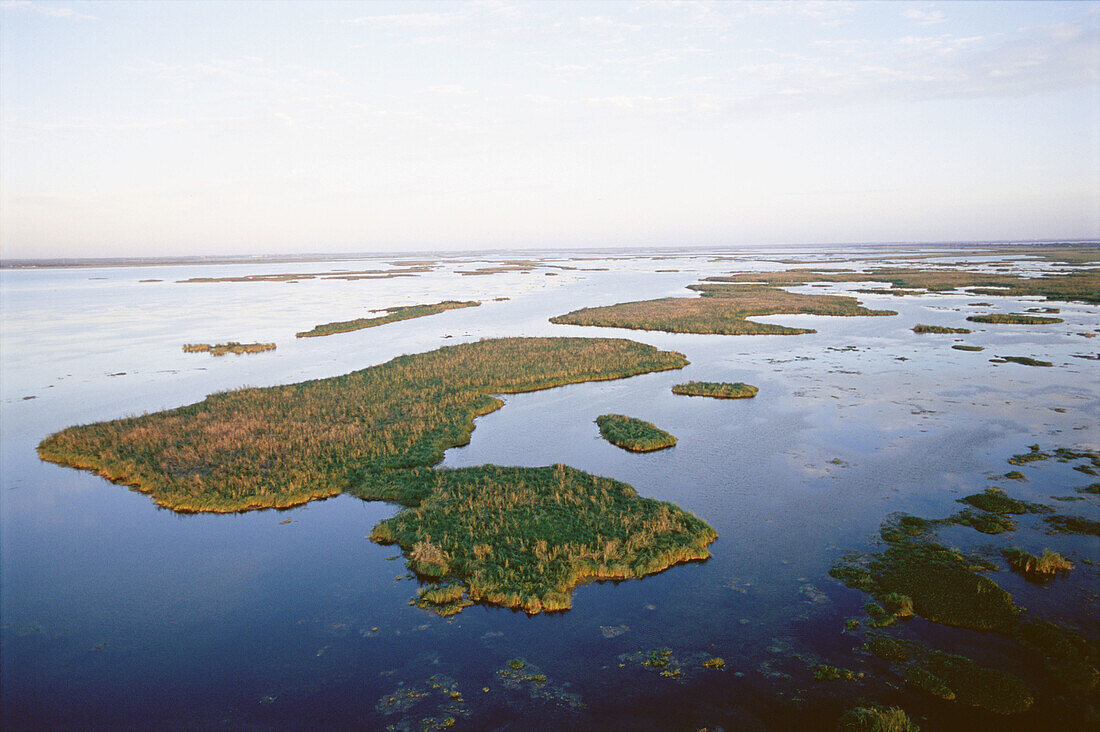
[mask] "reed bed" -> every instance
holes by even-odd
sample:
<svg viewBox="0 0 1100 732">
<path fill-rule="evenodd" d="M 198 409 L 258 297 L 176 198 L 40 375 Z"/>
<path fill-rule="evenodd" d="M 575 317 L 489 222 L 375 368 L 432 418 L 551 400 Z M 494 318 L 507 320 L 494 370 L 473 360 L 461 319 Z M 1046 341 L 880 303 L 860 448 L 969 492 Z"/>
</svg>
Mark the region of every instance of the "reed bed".
<svg viewBox="0 0 1100 732">
<path fill-rule="evenodd" d="M 775 272 L 755 272 L 708 278 L 707 282 L 755 283 L 776 286 L 793 286 L 821 282 L 843 283 L 876 281 L 890 283 L 894 289 L 917 289 L 930 292 L 943 292 L 959 290 L 982 296 L 1040 296 L 1050 300 L 1100 302 L 1100 268 L 1083 269 L 1061 274 L 1051 274 L 1040 277 L 1022 277 L 1010 274 L 977 272 L 962 270 L 901 268 L 873 268 L 862 272 L 813 269 L 798 269 Z"/>
<path fill-rule="evenodd" d="M 241 343 L 233 341 L 227 343 L 215 344 L 184 344 L 182 350 L 187 353 L 207 352 L 214 356 L 222 356 L 228 353 L 239 355 L 249 353 L 258 353 L 277 349 L 275 343 Z"/>
<path fill-rule="evenodd" d="M 835 316 L 863 316 L 896 315 L 895 311 L 866 309 L 854 298 L 845 296 L 800 294 L 769 286 L 703 283 L 688 287 L 701 295 L 696 298 L 667 298 L 580 309 L 550 319 L 552 323 L 685 333 L 736 335 L 793 335 L 817 332 L 812 329 L 800 328 L 750 321 L 748 317 L 782 314 L 809 314 Z"/>
<path fill-rule="evenodd" d="M 724 399 L 754 398 L 758 392 L 758 387 L 739 382 L 732 383 L 726 382 L 703 382 L 691 381 L 686 383 L 674 385 L 671 392 L 679 395 L 696 396 Z"/>
<path fill-rule="evenodd" d="M 438 314 L 447 310 L 481 306 L 480 301 L 444 301 L 438 303 L 396 307 L 388 309 L 385 315 L 369 318 L 363 318 L 347 321 L 340 321 L 317 325 L 309 331 L 297 332 L 296 337 L 300 338 L 322 336 L 348 332 L 382 325 L 393 322 Z"/>
<path fill-rule="evenodd" d="M 678 438 L 648 422 L 619 414 L 600 415 L 596 420 L 602 437 L 617 446 L 632 452 L 647 452 L 669 448 L 676 444 Z"/>
<path fill-rule="evenodd" d="M 37 450 L 44 460 L 94 471 L 107 478 L 149 493 L 159 505 L 179 511 L 233 512 L 258 508 L 283 508 L 339 493 L 371 472 L 436 464 L 447 448 L 468 443 L 475 416 L 493 411 L 503 405 L 492 393 L 515 393 L 586 381 L 621 378 L 647 372 L 679 368 L 687 364 L 684 355 L 621 339 L 507 338 L 460 345 L 412 355 L 338 377 L 267 388 L 250 388 L 214 394 L 195 404 L 146 415 L 68 428 L 43 440 Z"/>
<path fill-rule="evenodd" d="M 397 543 L 405 550 L 410 568 L 426 578 L 449 578 L 464 583 L 469 600 L 519 609 L 533 613 L 571 608 L 570 590 L 583 582 L 604 579 L 622 580 L 659 572 L 676 563 L 708 558 L 708 546 L 718 535 L 705 522 L 671 504 L 641 497 L 629 485 L 560 465 L 538 468 L 488 466 L 446 470 L 415 469 L 376 474 L 350 491 L 365 499 L 381 499 L 403 503 L 408 507 L 375 527 L 370 539 L 383 544 Z M 434 600 L 447 605 L 461 599 L 461 591 L 453 586 Z"/>
</svg>

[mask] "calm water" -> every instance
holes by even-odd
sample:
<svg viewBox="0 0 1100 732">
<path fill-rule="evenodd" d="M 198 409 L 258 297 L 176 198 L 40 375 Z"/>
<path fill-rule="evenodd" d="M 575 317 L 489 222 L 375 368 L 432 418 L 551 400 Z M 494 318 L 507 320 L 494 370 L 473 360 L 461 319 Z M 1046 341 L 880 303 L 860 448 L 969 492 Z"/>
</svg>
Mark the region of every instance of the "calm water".
<svg viewBox="0 0 1100 732">
<path fill-rule="evenodd" d="M 956 336 L 915 336 L 909 329 L 918 322 L 957 325 L 974 312 L 1018 312 L 1037 301 L 949 295 L 909 297 L 859 295 L 865 305 L 898 310 L 896 318 L 777 316 L 763 320 L 818 329 L 805 336 L 699 336 L 550 325 L 547 318 L 583 306 L 690 293 L 682 288 L 702 277 L 743 269 L 784 269 L 776 262 L 671 252 L 668 257 L 559 262 L 603 271 L 545 270 L 471 277 L 455 273 L 487 263 L 448 260 L 419 277 L 372 280 L 181 284 L 188 277 L 374 268 L 383 261 L 0 272 L 0 481 L 3 723 L 6 728 L 80 727 L 350 727 L 416 729 L 453 715 L 457 728 L 833 728 L 837 714 L 859 697 L 900 704 L 935 728 L 956 724 L 988 726 L 997 720 L 916 697 L 885 674 L 886 665 L 857 651 L 865 637 L 842 632 L 866 598 L 826 575 L 843 552 L 869 548 L 884 516 L 896 510 L 937 518 L 955 512 L 959 497 L 987 487 L 1028 444 L 1099 449 L 1100 390 L 1096 363 L 1073 354 L 1096 354 L 1097 307 L 1060 303 L 1064 325 L 978 326 L 965 342 L 987 347 L 978 354 L 949 349 Z M 718 529 L 711 559 L 636 581 L 578 587 L 571 612 L 537 616 L 477 605 L 447 621 L 408 605 L 417 588 L 395 548 L 369 543 L 370 528 L 397 509 L 344 496 L 283 512 L 184 516 L 156 508 L 149 498 L 91 475 L 38 461 L 33 448 L 43 437 L 66 426 L 179 406 L 220 390 L 330 376 L 456 342 L 511 335 L 624 336 L 688 355 L 685 370 L 504 397 L 505 408 L 479 419 L 470 445 L 447 452 L 444 466 L 564 464 L 626 481 L 643 495 L 675 502 Z M 1097 571 L 1080 563 L 1071 580 L 1039 587 L 1003 571 L 995 579 L 1027 607 L 1097 638 Z M 297 340 L 293 334 L 319 323 L 365 316 L 372 307 L 479 298 L 483 306 L 341 335 Z M 611 411 L 652 421 L 680 438 L 672 450 L 645 455 L 628 454 L 599 439 L 594 418 Z M 1095 537 L 1046 536 L 1025 516 L 1015 537 L 990 537 L 959 527 L 941 535 L 959 546 L 1055 547 L 1074 558 L 1100 560 Z M 1014 652 L 917 619 L 896 633 L 1014 667 Z M 1016 496 L 1046 502 L 1094 479 L 1053 461 L 1028 468 L 1029 482 L 1005 486 Z M 687 379 L 744 381 L 761 387 L 757 399 L 731 401 L 676 397 L 668 389 Z M 180 352 L 181 343 L 276 341 L 276 352 L 219 358 Z M 678 678 L 663 678 L 631 657 L 666 646 L 684 669 Z M 868 672 L 860 682 L 824 684 L 811 680 L 817 662 Z M 498 672 L 519 657 L 548 682 L 509 684 Z M 1055 369 L 989 363 L 998 354 L 1054 361 Z M 1092 498 L 1058 507 L 1097 519 Z M 1041 728 L 1042 717 L 1033 712 L 1007 722 L 1023 728 Z M 712 655 L 726 659 L 723 672 L 700 667 Z M 801 288 L 822 294 L 852 287 Z"/>
</svg>

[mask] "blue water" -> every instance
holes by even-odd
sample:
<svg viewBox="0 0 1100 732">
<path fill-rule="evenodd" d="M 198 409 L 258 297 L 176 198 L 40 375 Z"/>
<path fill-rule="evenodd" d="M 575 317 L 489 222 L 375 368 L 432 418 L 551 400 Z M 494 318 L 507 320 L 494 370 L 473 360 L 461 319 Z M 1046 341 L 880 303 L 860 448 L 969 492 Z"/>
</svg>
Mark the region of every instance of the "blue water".
<svg viewBox="0 0 1100 732">
<path fill-rule="evenodd" d="M 1096 307 L 1059 303 L 1065 323 L 1051 326 L 980 326 L 969 336 L 913 335 L 916 322 L 961 325 L 971 312 L 1019 312 L 1037 301 L 954 295 L 903 297 L 858 295 L 868 307 L 898 310 L 896 317 L 773 316 L 766 321 L 817 328 L 811 335 L 726 337 L 556 326 L 546 319 L 579 307 L 690 293 L 682 288 L 704 276 L 784 266 L 771 262 L 672 252 L 673 259 L 622 258 L 557 263 L 611 271 L 541 270 L 472 277 L 455 274 L 490 262 L 441 260 L 437 269 L 417 277 L 374 280 L 183 284 L 188 277 L 374 268 L 373 261 L 15 271 L 0 272 L 0 586 L 3 724 L 7 728 L 163 727 L 419 728 L 453 715 L 457 728 L 765 728 L 821 722 L 826 729 L 857 696 L 899 704 L 937 724 L 990 725 L 996 720 L 906 694 L 842 627 L 866 599 L 827 576 L 828 568 L 846 551 L 868 549 L 882 519 L 894 510 L 941 517 L 958 510 L 957 498 L 997 483 L 1019 497 L 1044 501 L 1096 480 L 1055 462 L 1033 464 L 1026 484 L 990 481 L 1010 469 L 1004 459 L 1032 443 L 1098 450 L 1100 401 L 1096 364 L 1072 354 L 1095 354 Z M 569 612 L 534 616 L 478 605 L 447 621 L 408 605 L 417 588 L 394 547 L 374 546 L 365 536 L 397 508 L 343 496 L 282 512 L 184 516 L 156 508 L 148 497 L 82 472 L 40 462 L 33 448 L 45 436 L 64 427 L 192 403 L 215 391 L 325 377 L 457 342 L 511 335 L 622 336 L 685 353 L 692 364 L 682 370 L 504 397 L 503 409 L 478 419 L 470 445 L 448 451 L 443 466 L 565 464 L 630 483 L 643 495 L 673 502 L 705 519 L 720 533 L 711 558 L 637 581 L 582 585 Z M 960 527 L 942 535 L 959 546 L 1055 547 L 1080 563 L 1071 581 L 1039 587 L 1003 571 L 995 579 L 1027 607 L 1099 638 L 1094 602 L 1100 581 L 1082 558 L 1100 559 L 1096 538 L 1043 535 L 1036 517 L 1025 517 L 1015 537 L 988 537 Z M 482 306 L 325 338 L 292 337 L 318 323 L 366 316 L 371 309 L 445 299 L 481 299 Z M 594 418 L 611 411 L 650 420 L 680 438 L 672 450 L 636 456 L 600 440 Z M 672 395 L 670 385 L 688 380 L 745 381 L 761 388 L 753 400 L 713 400 Z M 219 358 L 180 352 L 183 342 L 276 341 L 276 352 Z M 866 670 L 868 679 L 842 688 L 811 681 L 816 662 Z M 660 677 L 632 655 L 667 646 L 684 670 L 678 678 Z M 958 633 L 914 619 L 902 632 L 951 645 L 968 642 Z M 510 684 L 499 672 L 519 657 L 548 680 Z M 1055 362 L 1055 369 L 989 363 L 996 355 L 1024 355 Z M 1097 519 L 1095 497 L 1057 507 Z M 700 667 L 712 655 L 726 659 L 723 672 Z M 978 354 L 949 349 L 961 341 L 987 347 Z M 1007 666 L 1020 662 L 1009 649 L 994 650 Z M 1041 727 L 1041 720 L 1024 714 L 1019 725 Z M 841 292 L 842 286 L 800 291 Z"/>
</svg>

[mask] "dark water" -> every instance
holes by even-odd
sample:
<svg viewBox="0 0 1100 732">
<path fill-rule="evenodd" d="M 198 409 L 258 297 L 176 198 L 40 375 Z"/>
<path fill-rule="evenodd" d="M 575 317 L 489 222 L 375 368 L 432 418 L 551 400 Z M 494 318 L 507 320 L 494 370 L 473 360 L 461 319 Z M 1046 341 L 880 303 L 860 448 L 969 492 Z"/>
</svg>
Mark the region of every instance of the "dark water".
<svg viewBox="0 0 1100 732">
<path fill-rule="evenodd" d="M 1053 460 L 1028 466 L 1026 483 L 992 482 L 1028 444 L 1097 449 L 1100 388 L 1095 362 L 1071 355 L 1097 353 L 1096 341 L 1077 335 L 1100 327 L 1095 307 L 1057 303 L 1067 323 L 1050 326 L 978 326 L 964 342 L 987 346 L 980 354 L 950 350 L 956 336 L 916 336 L 909 329 L 918 322 L 960 325 L 971 312 L 1016 312 L 1037 302 L 944 295 L 901 298 L 860 295 L 869 307 L 895 309 L 900 316 L 873 318 L 777 316 L 764 320 L 818 329 L 813 335 L 732 337 L 666 334 L 550 325 L 546 318 L 583 306 L 680 294 L 701 276 L 781 264 L 685 258 L 568 263 L 613 270 L 460 277 L 453 262 L 419 278 L 285 283 L 176 284 L 190 276 L 369 268 L 353 263 L 2 272 L 0 539 L 3 723 L 5 727 L 421 728 L 453 716 L 456 728 L 833 728 L 838 715 L 859 698 L 904 706 L 927 727 L 1041 728 L 1043 708 L 1006 721 L 906 692 L 885 663 L 858 651 L 866 636 L 843 632 L 866 598 L 827 576 L 842 553 L 869 548 L 884 516 L 898 510 L 936 518 L 955 512 L 958 497 L 998 484 L 1017 497 L 1045 501 L 1095 480 Z M 630 483 L 643 495 L 671 501 L 703 518 L 719 531 L 712 558 L 641 580 L 580 586 L 570 612 L 535 616 L 478 605 L 447 621 L 408 605 L 417 587 L 394 548 L 374 546 L 365 536 L 396 508 L 342 496 L 284 512 L 184 516 L 156 508 L 149 498 L 93 476 L 38 461 L 33 448 L 44 436 L 67 426 L 191 403 L 217 390 L 324 377 L 464 340 L 510 335 L 614 335 L 684 352 L 692 363 L 685 370 L 504 397 L 505 408 L 479 419 L 470 445 L 447 452 L 444 466 L 565 464 Z M 1048 536 L 1029 515 L 1014 534 L 991 537 L 960 527 L 942 533 L 959 547 L 1054 547 L 1079 564 L 1068 579 L 1038 587 L 1005 570 L 994 578 L 1026 608 L 1100 638 L 1095 610 L 1100 578 L 1082 559 L 1100 560 L 1096 537 Z M 364 316 L 372 308 L 446 299 L 482 299 L 484 306 L 337 336 L 296 341 L 292 334 L 318 323 Z M 913 620 L 893 632 L 1027 674 L 1011 644 Z M 651 421 L 680 438 L 671 451 L 629 455 L 599 439 L 594 418 L 615 411 Z M 743 381 L 761 388 L 752 401 L 675 397 L 669 386 L 689 379 Z M 277 341 L 275 353 L 217 358 L 180 352 L 182 342 Z M 818 662 L 866 672 L 857 682 L 814 682 Z M 664 647 L 681 674 L 669 678 L 638 662 Z M 1055 362 L 1055 369 L 988 363 L 995 355 L 1024 355 Z M 514 658 L 546 682 L 508 681 L 506 663 Z M 1095 497 L 1057 507 L 1097 519 Z M 721 672 L 701 667 L 714 655 L 727 663 Z"/>
</svg>

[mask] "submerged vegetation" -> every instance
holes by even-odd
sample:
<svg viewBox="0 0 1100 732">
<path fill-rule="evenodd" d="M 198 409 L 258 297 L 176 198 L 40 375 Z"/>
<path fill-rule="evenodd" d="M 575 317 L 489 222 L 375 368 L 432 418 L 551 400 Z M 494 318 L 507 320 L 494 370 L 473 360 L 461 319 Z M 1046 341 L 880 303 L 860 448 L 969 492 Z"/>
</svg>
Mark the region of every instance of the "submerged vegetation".
<svg viewBox="0 0 1100 732">
<path fill-rule="evenodd" d="M 1095 719 L 1092 696 L 1100 680 L 1100 650 L 1095 642 L 1067 627 L 1037 619 L 983 573 L 1006 565 L 1033 581 L 1043 582 L 1072 569 L 1074 563 L 1049 548 L 1037 556 L 1013 546 L 996 550 L 983 546 L 980 555 L 966 554 L 941 542 L 936 529 L 957 522 L 958 514 L 948 519 L 929 519 L 899 514 L 888 517 L 879 533 L 886 545 L 875 551 L 847 555 L 829 571 L 834 577 L 876 599 L 863 607 L 873 617 L 869 627 L 885 628 L 903 617 L 906 599 L 912 612 L 932 622 L 972 631 L 971 640 L 984 645 L 987 632 L 997 635 L 991 645 L 999 651 L 980 655 L 981 664 L 964 656 L 948 654 L 911 640 L 898 640 L 875 630 L 862 649 L 887 662 L 908 687 L 948 702 L 972 706 L 994 714 L 1009 715 L 1026 711 L 1045 693 L 1044 703 L 1073 728 L 1078 720 Z M 962 512 L 979 521 L 1009 521 L 1008 516 L 1053 511 L 1048 507 L 1015 499 L 999 489 L 991 489 L 960 499 L 971 507 Z M 1065 462 L 1098 457 L 1093 453 L 1060 448 L 1047 453 L 1034 444 L 1028 452 L 1009 461 L 1028 462 L 1056 457 Z M 1052 515 L 1044 519 L 1052 525 L 1100 530 L 1100 524 L 1080 517 Z M 954 630 L 950 635 L 934 634 L 942 642 L 949 637 L 954 650 L 966 638 Z M 995 658 L 998 667 L 983 666 Z"/>
<path fill-rule="evenodd" d="M 666 503 L 640 498 L 628 485 L 564 467 L 432 470 L 447 448 L 468 442 L 474 419 L 503 405 L 492 393 L 513 393 L 684 367 L 683 355 L 620 339 L 512 338 L 465 344 L 407 356 L 343 376 L 283 386 L 218 393 L 197 404 L 143 416 L 70 428 L 49 437 L 38 446 L 42 459 L 86 469 L 151 494 L 158 504 L 175 510 L 223 512 L 294 505 L 347 491 L 363 499 L 397 502 L 407 508 L 376 527 L 370 536 L 381 543 L 400 543 L 414 572 L 443 582 L 424 590 L 414 602 L 448 615 L 477 600 L 536 612 L 570 607 L 569 588 L 589 579 L 624 579 L 660 571 L 677 562 L 706 558 L 716 532 L 696 517 Z"/>
<path fill-rule="evenodd" d="M 1053 324 L 1065 322 L 1060 318 L 1019 314 L 992 313 L 968 316 L 967 321 L 991 324 Z"/>
<path fill-rule="evenodd" d="M 963 351 L 978 352 L 984 350 L 984 347 L 971 345 L 959 344 L 952 345 L 952 349 Z"/>
<path fill-rule="evenodd" d="M 648 422 L 619 414 L 600 415 L 596 420 L 602 437 L 617 446 L 632 452 L 647 452 L 669 448 L 676 444 L 678 438 Z"/>
<path fill-rule="evenodd" d="M 658 572 L 676 563 L 709 557 L 707 545 L 718 536 L 705 522 L 671 504 L 639 497 L 629 485 L 558 465 L 543 468 L 516 468 L 492 466 L 446 470 L 415 469 L 378 475 L 350 491 L 362 498 L 395 501 L 408 507 L 377 525 L 370 538 L 382 544 L 397 543 L 406 551 L 410 568 L 421 576 L 455 581 L 435 603 L 447 605 L 461 598 L 464 583 L 469 600 L 522 609 L 529 613 L 570 608 L 570 590 L 582 582 L 599 579 L 626 579 Z"/>
<path fill-rule="evenodd" d="M 758 387 L 738 382 L 734 383 L 724 382 L 703 382 L 691 381 L 686 383 L 674 385 L 672 389 L 673 394 L 692 396 L 698 396 L 727 399 L 753 398 L 758 392 Z"/>
<path fill-rule="evenodd" d="M 747 317 L 783 314 L 808 314 L 834 316 L 862 316 L 895 315 L 895 311 L 866 309 L 854 298 L 845 296 L 800 294 L 769 286 L 739 285 L 704 283 L 688 287 L 700 293 L 700 297 L 675 297 L 623 303 L 609 306 L 584 308 L 550 319 L 552 323 L 685 333 L 736 335 L 791 335 L 816 332 L 814 330 L 750 321 Z"/>
<path fill-rule="evenodd" d="M 912 328 L 912 331 L 919 334 L 967 334 L 971 333 L 971 329 L 961 328 L 956 328 L 936 325 L 918 324 Z"/>
<path fill-rule="evenodd" d="M 479 306 L 480 301 L 444 301 L 439 303 L 389 308 L 384 315 L 371 318 L 362 318 L 349 321 L 341 321 L 317 325 L 311 331 L 297 332 L 296 337 L 315 337 L 354 331 L 360 329 L 378 326 L 393 322 L 438 314 L 447 310 Z"/>
<path fill-rule="evenodd" d="M 222 356 L 228 353 L 238 354 L 257 353 L 276 349 L 276 343 L 252 343 L 244 344 L 233 341 L 220 344 L 185 344 L 182 348 L 183 352 L 192 353 L 205 352 L 215 356 Z"/>
</svg>

